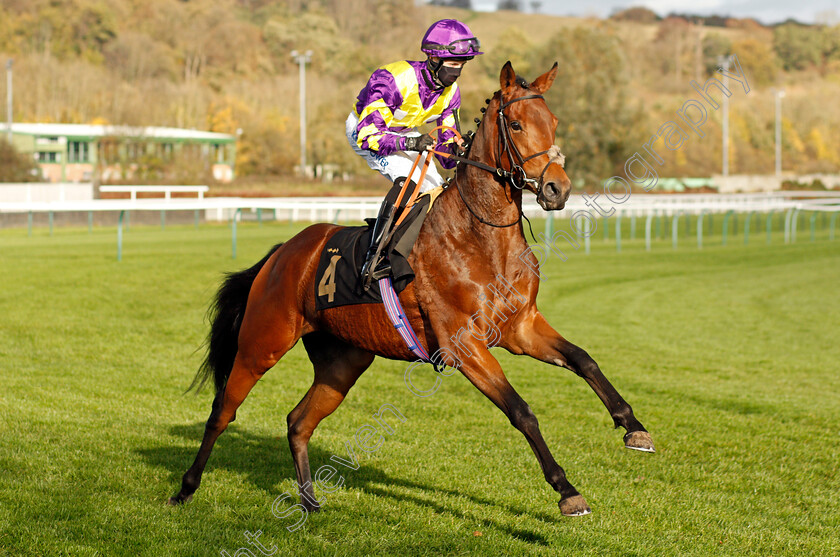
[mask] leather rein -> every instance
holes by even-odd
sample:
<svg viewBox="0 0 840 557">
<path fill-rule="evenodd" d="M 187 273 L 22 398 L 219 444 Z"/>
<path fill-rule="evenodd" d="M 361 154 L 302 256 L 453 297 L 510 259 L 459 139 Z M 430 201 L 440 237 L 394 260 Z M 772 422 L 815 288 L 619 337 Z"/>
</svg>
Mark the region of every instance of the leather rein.
<svg viewBox="0 0 840 557">
<path fill-rule="evenodd" d="M 543 95 L 535 94 L 515 98 L 509 101 L 501 103 L 498 112 L 499 141 L 496 146 L 496 167 L 453 154 L 433 151 L 435 153 L 468 165 L 474 166 L 491 173 L 508 182 L 515 188 L 521 190 L 528 184 L 533 184 L 538 191 L 542 187 L 544 176 L 549 166 L 554 162 L 551 156 L 538 178 L 529 177 L 523 167 L 525 163 L 535 158 L 548 154 L 551 149 L 544 150 L 525 157 L 519 151 L 512 139 L 508 121 L 503 110 L 515 102 L 534 99 L 544 99 Z M 482 223 L 497 228 L 506 228 L 515 225 L 520 222 L 523 216 L 522 209 L 518 207 L 519 217 L 509 224 L 496 224 L 484 219 L 476 213 L 465 199 L 456 180 L 456 188 L 464 204 L 472 215 Z M 511 170 L 505 170 L 501 165 L 502 156 L 507 158 Z"/>
</svg>

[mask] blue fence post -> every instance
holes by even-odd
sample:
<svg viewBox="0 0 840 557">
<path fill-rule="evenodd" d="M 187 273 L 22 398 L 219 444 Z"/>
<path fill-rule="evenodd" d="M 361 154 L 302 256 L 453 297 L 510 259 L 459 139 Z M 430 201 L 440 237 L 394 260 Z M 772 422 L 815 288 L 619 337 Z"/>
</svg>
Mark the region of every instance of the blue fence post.
<svg viewBox="0 0 840 557">
<path fill-rule="evenodd" d="M 545 228 L 545 235 L 548 239 L 553 237 L 553 224 L 554 218 L 552 212 L 549 212 L 546 219 Z"/>
<path fill-rule="evenodd" d="M 237 222 L 239 217 L 241 213 L 241 208 L 237 208 L 233 215 L 232 224 L 232 258 L 236 260 L 237 254 Z"/>
<path fill-rule="evenodd" d="M 657 238 L 661 237 L 661 219 L 656 217 L 658 217 L 658 210 L 654 208 L 653 213 L 655 221 L 655 234 L 654 234 Z"/>
<path fill-rule="evenodd" d="M 766 218 L 766 241 L 767 245 L 770 245 L 772 240 L 771 238 L 772 234 L 772 217 L 774 210 L 771 209 L 768 214 Z"/>
<path fill-rule="evenodd" d="M 49 211 L 49 233 L 51 237 L 53 234 L 54 217 L 54 213 L 53 211 Z"/>
<path fill-rule="evenodd" d="M 118 247 L 117 260 L 120 261 L 122 260 L 122 254 L 123 232 L 123 225 L 126 211 L 120 211 L 118 222 Z"/>
<path fill-rule="evenodd" d="M 815 234 L 816 226 L 817 212 L 812 212 L 812 215 L 810 220 L 811 228 L 811 242 L 815 242 Z"/>
<path fill-rule="evenodd" d="M 163 230 L 165 229 L 166 219 L 166 212 L 165 210 L 161 210 L 161 229 Z"/>
<path fill-rule="evenodd" d="M 703 221 L 706 211 L 702 209 L 698 217 L 697 230 L 697 235 L 698 249 L 702 249 L 703 245 Z M 711 214 L 710 219 L 711 221 Z"/>
<path fill-rule="evenodd" d="M 727 241 L 728 223 L 730 217 L 734 214 L 734 210 L 730 210 L 725 213 L 722 228 L 722 246 L 726 246 Z"/>
<path fill-rule="evenodd" d="M 789 208 L 785 215 L 784 226 L 784 240 L 785 244 L 790 243 L 791 239 L 791 232 L 792 226 L 791 222 L 793 214 L 795 210 L 794 208 Z"/>
<path fill-rule="evenodd" d="M 616 246 L 617 252 L 621 252 L 621 212 L 617 212 L 615 219 L 615 226 Z"/>
<path fill-rule="evenodd" d="M 791 243 L 795 243 L 796 239 L 799 216 L 801 212 L 801 209 L 797 208 L 794 212 L 792 219 L 791 230 Z"/>
<path fill-rule="evenodd" d="M 92 234 L 93 220 L 93 212 L 89 210 L 88 215 L 88 232 Z"/>
<path fill-rule="evenodd" d="M 588 256 L 590 254 L 591 244 L 591 237 L 594 233 L 594 230 L 590 235 L 590 231 L 591 225 L 590 221 L 587 217 L 585 220 L 585 239 L 584 237 L 585 252 Z"/>
<path fill-rule="evenodd" d="M 30 210 L 28 213 L 28 236 L 32 236 L 33 220 L 33 214 Z"/>
<path fill-rule="evenodd" d="M 645 239 L 646 251 L 651 251 L 651 222 L 653 218 L 653 212 L 647 213 L 645 224 Z"/>
<path fill-rule="evenodd" d="M 672 245 L 673 249 L 677 249 L 678 243 L 678 238 L 679 212 L 675 211 L 672 217 Z"/>
<path fill-rule="evenodd" d="M 745 219 L 744 240 L 744 245 L 748 245 L 750 229 L 750 222 L 753 215 L 755 211 L 750 211 L 747 215 Z"/>
</svg>

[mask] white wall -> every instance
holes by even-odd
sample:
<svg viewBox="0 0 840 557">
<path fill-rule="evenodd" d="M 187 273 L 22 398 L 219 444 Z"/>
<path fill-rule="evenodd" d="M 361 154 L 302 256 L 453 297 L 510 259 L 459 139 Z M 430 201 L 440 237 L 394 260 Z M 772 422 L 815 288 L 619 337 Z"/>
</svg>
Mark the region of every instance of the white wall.
<svg viewBox="0 0 840 557">
<path fill-rule="evenodd" d="M 94 200 L 94 189 L 93 184 L 67 183 L 0 183 L 0 203 L 7 202 L 11 203 L 20 202 L 78 201 Z"/>
</svg>

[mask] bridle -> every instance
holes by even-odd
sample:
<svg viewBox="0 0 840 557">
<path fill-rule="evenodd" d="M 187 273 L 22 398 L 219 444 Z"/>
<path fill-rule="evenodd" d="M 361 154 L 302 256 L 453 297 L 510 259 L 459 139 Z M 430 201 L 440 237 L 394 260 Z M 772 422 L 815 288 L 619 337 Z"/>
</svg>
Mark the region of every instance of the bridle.
<svg viewBox="0 0 840 557">
<path fill-rule="evenodd" d="M 541 156 L 548 155 L 551 149 L 542 151 L 523 157 L 513 140 L 507 118 L 504 113 L 505 108 L 516 102 L 535 99 L 544 99 L 543 95 L 534 94 L 515 98 L 506 102 L 500 102 L 497 118 L 499 140 L 496 147 L 495 156 L 496 167 L 452 154 L 435 153 L 441 154 L 459 162 L 479 168 L 489 172 L 510 183 L 512 187 L 521 190 L 528 184 L 532 184 L 537 191 L 541 191 L 545 174 L 550 165 L 555 162 L 551 155 L 538 178 L 529 177 L 524 168 L 524 164 L 533 159 Z M 456 179 L 456 187 L 463 202 L 471 214 L 482 223 L 497 228 L 507 228 L 520 222 L 524 215 L 520 206 L 518 210 L 518 217 L 513 222 L 506 224 L 496 224 L 484 219 L 475 212 L 464 197 Z M 502 166 L 502 157 L 507 158 L 511 170 L 505 170 Z"/>
<path fill-rule="evenodd" d="M 523 167 L 527 161 L 549 153 L 550 149 L 535 153 L 527 157 L 523 157 L 513 141 L 504 111 L 505 108 L 516 102 L 531 99 L 544 99 L 543 95 L 535 94 L 516 98 L 500 105 L 497 118 L 500 139 L 496 154 L 497 166 L 501 166 L 499 162 L 502 154 L 506 156 L 510 164 L 511 170 L 506 172 L 505 178 L 509 179 L 512 186 L 521 190 L 527 184 L 533 184 L 538 191 L 542 186 L 545 173 L 552 162 L 551 157 L 538 178 L 529 178 Z"/>
</svg>

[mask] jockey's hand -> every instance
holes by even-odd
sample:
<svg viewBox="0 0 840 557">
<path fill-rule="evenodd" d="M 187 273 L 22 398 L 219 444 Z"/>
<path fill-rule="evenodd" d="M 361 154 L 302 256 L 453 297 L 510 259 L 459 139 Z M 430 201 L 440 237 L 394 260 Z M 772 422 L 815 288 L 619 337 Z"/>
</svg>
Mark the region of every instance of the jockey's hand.
<svg viewBox="0 0 840 557">
<path fill-rule="evenodd" d="M 466 151 L 465 142 L 463 138 L 459 137 L 454 137 L 453 142 L 458 146 L 451 151 L 456 155 L 462 157 L 466 155 Z"/>
<path fill-rule="evenodd" d="M 405 143 L 405 151 L 413 151 L 422 152 L 434 146 L 436 142 L 429 134 L 424 134 L 420 136 L 407 137 Z"/>
</svg>

